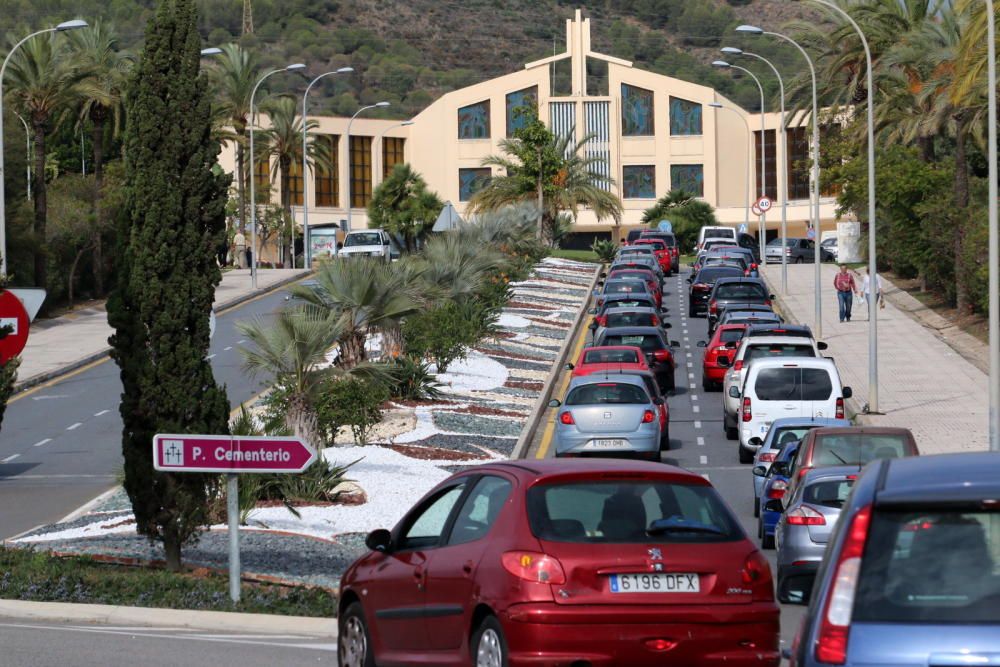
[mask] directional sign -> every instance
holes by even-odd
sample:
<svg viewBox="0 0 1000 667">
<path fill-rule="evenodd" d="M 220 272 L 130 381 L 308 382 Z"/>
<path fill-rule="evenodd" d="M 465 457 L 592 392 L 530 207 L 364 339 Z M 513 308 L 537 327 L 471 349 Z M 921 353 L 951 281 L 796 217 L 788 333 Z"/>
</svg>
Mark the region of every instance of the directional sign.
<svg viewBox="0 0 1000 667">
<path fill-rule="evenodd" d="M 29 316 L 22 302 L 13 293 L 3 290 L 0 294 L 0 327 L 9 329 L 6 336 L 0 338 L 0 363 L 5 363 L 22 352 L 28 338 L 30 322 Z"/>
<path fill-rule="evenodd" d="M 317 452 L 294 436 L 245 436 L 156 434 L 153 440 L 153 457 L 155 470 L 175 472 L 242 473 L 298 473 L 304 471 L 316 460 Z"/>
<path fill-rule="evenodd" d="M 765 196 L 761 196 L 756 202 L 757 206 L 763 213 L 767 213 L 772 207 L 772 201 L 769 197 Z"/>
</svg>

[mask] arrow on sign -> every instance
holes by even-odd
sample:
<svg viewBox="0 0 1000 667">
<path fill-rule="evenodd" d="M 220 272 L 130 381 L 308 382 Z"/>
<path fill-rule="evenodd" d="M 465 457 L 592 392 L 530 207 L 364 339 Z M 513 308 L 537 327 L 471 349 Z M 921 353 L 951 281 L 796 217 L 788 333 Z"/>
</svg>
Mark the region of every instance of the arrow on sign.
<svg viewBox="0 0 1000 667">
<path fill-rule="evenodd" d="M 153 457 L 155 470 L 175 472 L 242 473 L 301 473 L 317 459 L 317 451 L 294 436 L 231 436 L 179 434 L 156 434 L 153 440 Z"/>
</svg>

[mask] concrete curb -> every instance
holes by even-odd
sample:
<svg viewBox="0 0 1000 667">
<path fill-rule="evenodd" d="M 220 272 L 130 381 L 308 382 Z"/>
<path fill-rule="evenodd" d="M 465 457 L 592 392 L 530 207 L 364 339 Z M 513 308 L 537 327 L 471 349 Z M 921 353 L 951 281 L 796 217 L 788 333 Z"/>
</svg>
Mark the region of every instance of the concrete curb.
<svg viewBox="0 0 1000 667">
<path fill-rule="evenodd" d="M 550 398 L 554 389 L 555 381 L 563 367 L 570 349 L 575 341 L 582 323 L 587 313 L 592 294 L 604 265 L 600 263 L 595 270 L 584 301 L 562 344 L 548 376 L 545 381 L 543 390 L 536 401 L 511 454 L 512 459 L 523 459 L 540 425 L 542 415 L 546 412 Z"/>
<path fill-rule="evenodd" d="M 76 360 L 55 370 L 34 375 L 16 384 L 12 393 L 13 396 L 53 379 L 61 377 L 90 364 L 108 357 L 111 350 L 110 345 L 99 351 Z M 289 284 L 307 278 L 312 273 L 309 272 L 286 278 L 266 288 L 244 294 L 229 300 L 219 305 L 216 310 L 216 315 L 259 296 L 272 292 Z"/>
<path fill-rule="evenodd" d="M 228 612 L 184 610 L 121 606 L 9 600 L 0 600 L 0 618 L 53 622 L 88 623 L 123 626 L 185 628 L 226 632 L 242 632 L 266 634 L 290 634 L 329 639 L 335 639 L 337 635 L 337 619 Z"/>
</svg>

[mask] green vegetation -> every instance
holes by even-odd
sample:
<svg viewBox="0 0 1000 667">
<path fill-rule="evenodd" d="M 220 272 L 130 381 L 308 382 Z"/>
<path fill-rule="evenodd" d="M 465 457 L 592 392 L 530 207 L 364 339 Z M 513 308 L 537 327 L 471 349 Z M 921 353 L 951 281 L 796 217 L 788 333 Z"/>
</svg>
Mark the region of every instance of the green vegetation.
<svg viewBox="0 0 1000 667">
<path fill-rule="evenodd" d="M 602 261 L 597 254 L 592 250 L 578 250 L 558 249 L 552 249 L 551 256 L 558 258 L 586 262 L 597 262 Z"/>
<path fill-rule="evenodd" d="M 672 223 L 675 236 L 682 251 L 694 248 L 701 227 L 714 225 L 718 224 L 713 208 L 706 202 L 680 190 L 672 190 L 657 201 L 655 205 L 643 213 L 642 222 L 653 228 L 662 220 L 667 219 Z"/>
<path fill-rule="evenodd" d="M 370 227 L 382 228 L 394 236 L 401 247 L 407 252 L 413 252 L 428 236 L 444 204 L 436 193 L 429 191 L 423 178 L 407 164 L 397 164 L 387 178 L 375 188 L 367 210 Z"/>
<path fill-rule="evenodd" d="M 592 254 L 598 258 L 603 263 L 608 264 L 612 262 L 616 256 L 619 245 L 612 240 L 608 239 L 595 239 L 591 247 Z"/>
<path fill-rule="evenodd" d="M 124 567 L 102 563 L 88 557 L 56 557 L 45 553 L 19 549 L 0 548 L 0 598 L 30 601 L 61 602 L 180 609 L 243 612 L 333 618 L 336 614 L 336 599 L 330 591 L 317 588 L 293 587 L 270 584 L 242 583 L 241 602 L 233 604 L 228 595 L 228 579 L 225 574 L 203 570 L 175 572 L 143 567 Z"/>
</svg>

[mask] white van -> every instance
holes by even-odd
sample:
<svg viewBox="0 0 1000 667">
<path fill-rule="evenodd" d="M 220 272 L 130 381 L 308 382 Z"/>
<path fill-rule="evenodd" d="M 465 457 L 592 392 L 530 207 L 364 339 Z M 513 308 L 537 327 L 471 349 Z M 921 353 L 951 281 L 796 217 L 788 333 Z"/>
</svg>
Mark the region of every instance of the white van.
<svg viewBox="0 0 1000 667">
<path fill-rule="evenodd" d="M 339 251 L 339 255 L 343 258 L 360 257 L 377 257 L 390 262 L 392 252 L 390 236 L 383 229 L 364 229 L 349 232 L 346 236 L 342 246 Z"/>
<path fill-rule="evenodd" d="M 851 387 L 842 387 L 840 375 L 833 360 L 825 358 L 775 358 L 754 360 L 747 368 L 742 388 L 731 387 L 730 394 L 737 392 L 740 400 L 738 418 L 740 462 L 751 462 L 756 448 L 750 442 L 751 438 L 763 439 L 774 419 L 793 417 L 826 418 L 845 418 L 845 399 L 852 396 Z"/>
<path fill-rule="evenodd" d="M 718 239 L 731 241 L 735 246 L 737 243 L 737 234 L 735 228 L 722 226 L 703 226 L 700 230 L 696 252 L 701 250 L 706 239 Z"/>
</svg>

